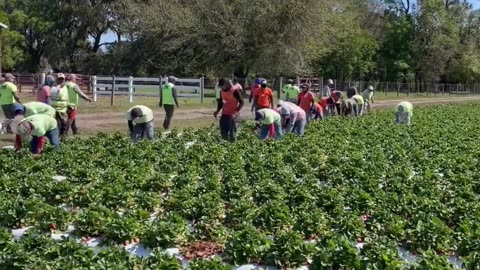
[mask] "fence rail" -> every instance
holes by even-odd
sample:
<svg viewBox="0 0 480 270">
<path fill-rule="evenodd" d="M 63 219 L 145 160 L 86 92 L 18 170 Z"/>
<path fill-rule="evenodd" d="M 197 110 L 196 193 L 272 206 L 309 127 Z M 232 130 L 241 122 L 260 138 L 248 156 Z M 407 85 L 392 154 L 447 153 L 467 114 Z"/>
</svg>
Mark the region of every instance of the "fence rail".
<svg viewBox="0 0 480 270">
<path fill-rule="evenodd" d="M 472 83 L 456 84 L 414 82 L 381 82 L 347 81 L 334 80 L 336 90 L 346 90 L 351 86 L 356 86 L 361 90 L 365 89 L 368 85 L 373 85 L 377 95 L 385 94 L 386 95 L 393 94 L 410 96 L 449 95 L 449 96 L 464 95 L 475 95 L 480 94 L 480 82 Z M 145 96 L 158 97 L 160 92 L 160 87 L 166 82 L 166 78 L 146 77 L 115 77 L 115 86 L 114 95 L 121 96 L 128 96 L 131 103 L 135 96 Z M 198 98 L 203 102 L 205 96 L 213 97 L 214 93 L 215 79 L 198 78 L 180 78 L 176 85 L 178 91 L 179 97 L 190 98 Z M 112 95 L 113 76 L 93 76 L 76 74 L 77 82 L 81 89 L 91 95 L 96 99 L 96 95 Z M 271 77 L 267 79 L 270 88 L 276 92 L 278 97 L 281 98 L 281 90 L 283 86 L 289 78 L 294 80 L 297 84 L 301 84 L 305 83 L 311 86 L 312 91 L 319 93 L 327 80 L 321 77 Z M 46 74 L 17 73 L 12 73 L 16 77 L 15 83 L 21 93 L 35 93 L 39 86 L 43 84 Z M 245 94 L 248 94 L 254 82 L 254 78 L 238 78 L 238 80 L 243 87 Z"/>
<path fill-rule="evenodd" d="M 92 76 L 93 101 L 97 101 L 97 96 L 105 95 L 114 96 L 118 95 L 123 96 L 128 96 L 129 103 L 132 103 L 134 96 L 144 96 L 159 97 L 161 92 L 161 87 L 167 83 L 167 78 L 164 77 L 160 78 L 134 77 L 98 76 Z M 203 103 L 205 94 L 204 87 L 204 78 L 179 78 L 175 84 L 178 97 L 189 98 L 198 98 L 202 104 Z"/>
</svg>

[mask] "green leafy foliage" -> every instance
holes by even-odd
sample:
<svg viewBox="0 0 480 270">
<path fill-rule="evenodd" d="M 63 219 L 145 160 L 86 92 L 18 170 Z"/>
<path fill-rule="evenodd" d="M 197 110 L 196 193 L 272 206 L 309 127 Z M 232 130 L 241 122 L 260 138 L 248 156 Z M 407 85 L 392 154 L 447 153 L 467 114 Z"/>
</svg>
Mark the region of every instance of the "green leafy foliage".
<svg viewBox="0 0 480 270">
<path fill-rule="evenodd" d="M 378 111 L 358 119 L 331 119 L 310 124 L 304 137 L 289 136 L 281 140 L 260 142 L 245 123 L 241 126 L 238 143 L 220 142 L 217 129 L 186 130 L 180 137 L 177 132 L 135 146 L 121 135 L 100 135 L 87 139 L 81 138 L 65 141 L 60 152 L 48 151 L 39 159 L 4 151 L 0 156 L 0 196 L 0 265 L 12 269 L 181 269 L 181 262 L 162 253 L 166 248 L 178 247 L 196 260 L 193 265 L 199 269 L 223 269 L 226 262 L 237 265 L 258 263 L 290 268 L 309 264 L 312 269 L 431 269 L 451 269 L 446 257 L 455 254 L 463 260 L 467 269 L 475 269 L 479 262 L 480 172 L 478 165 L 480 150 L 477 140 L 480 129 L 478 122 L 480 104 L 466 104 L 417 108 L 411 127 L 393 125 L 391 111 Z M 103 237 L 105 246 L 115 247 L 106 251 L 102 246 L 92 250 L 72 239 L 57 241 L 51 239 L 51 234 L 65 230 L 70 223 L 75 226 L 75 238 Z M 123 245 L 138 241 L 154 252 L 149 258 L 138 258 L 124 250 Z M 420 255 L 416 264 L 406 264 L 400 259 L 399 246 Z M 14 241 L 9 230 L 33 226 L 24 237 Z M 52 175 L 65 175 L 67 179 L 61 182 L 51 179 Z M 223 262 L 208 259 L 213 255 L 223 257 Z M 188 149 L 185 144 L 191 140 L 198 142 Z M 364 242 L 363 250 L 355 246 L 356 242 Z M 323 143 L 312 146 L 317 140 Z M 50 188 L 55 195 L 48 194 Z"/>
</svg>

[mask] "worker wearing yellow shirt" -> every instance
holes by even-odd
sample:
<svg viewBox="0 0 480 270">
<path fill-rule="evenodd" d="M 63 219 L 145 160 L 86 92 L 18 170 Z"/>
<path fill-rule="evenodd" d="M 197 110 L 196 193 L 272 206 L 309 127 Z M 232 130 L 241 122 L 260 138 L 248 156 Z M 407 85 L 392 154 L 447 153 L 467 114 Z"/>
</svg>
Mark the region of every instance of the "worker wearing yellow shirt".
<svg viewBox="0 0 480 270">
<path fill-rule="evenodd" d="M 126 118 L 128 122 L 129 132 L 130 132 L 133 143 L 137 142 L 142 138 L 147 137 L 148 140 L 152 140 L 154 135 L 154 122 L 153 111 L 149 108 L 142 105 L 138 105 L 131 108 L 127 111 Z"/>
<path fill-rule="evenodd" d="M 8 73 L 5 76 L 5 81 L 0 87 L 0 106 L 1 106 L 6 119 L 10 120 L 14 119 L 13 108 L 14 103 L 16 102 L 20 103 L 20 100 L 17 95 L 17 86 L 13 83 L 15 78 L 12 74 Z M 6 127 L 7 133 L 11 134 L 12 130 L 10 125 L 11 121 L 8 122 Z"/>
<path fill-rule="evenodd" d="M 60 136 L 66 135 L 66 130 L 68 117 L 67 113 L 69 97 L 68 92 L 66 85 L 66 78 L 64 74 L 58 73 L 56 80 L 56 85 L 51 90 L 51 101 L 52 101 L 51 105 L 56 111 L 56 116 L 55 116 L 59 128 Z"/>
<path fill-rule="evenodd" d="M 57 126 L 57 121 L 52 117 L 48 115 L 44 114 L 35 114 L 20 121 L 16 130 L 16 132 L 22 139 L 26 139 L 27 137 L 31 136 L 32 138 L 30 142 L 30 151 L 34 154 L 40 154 L 43 149 L 43 143 L 39 140 L 45 135 L 49 140 L 49 141 L 55 149 L 59 149 L 60 145 L 59 138 L 59 130 Z M 21 145 L 16 147 L 20 151 Z"/>
<path fill-rule="evenodd" d="M 260 140 L 264 140 L 270 135 L 270 137 L 275 137 L 275 139 L 280 139 L 283 135 L 281 119 L 281 115 L 273 109 L 259 109 L 255 114 L 255 121 L 258 121 L 261 129 L 260 134 Z"/>
<path fill-rule="evenodd" d="M 294 80 L 290 79 L 286 82 L 288 83 L 283 87 L 283 91 L 282 91 L 285 95 L 285 100 L 292 103 L 296 104 L 298 99 L 298 95 L 300 92 L 300 91 L 299 87 L 294 84 Z"/>
<path fill-rule="evenodd" d="M 177 80 L 177 78 L 173 76 L 169 76 L 168 78 L 168 82 L 162 87 L 159 106 L 164 107 L 166 116 L 163 124 L 163 128 L 167 130 L 170 128 L 170 124 L 173 117 L 174 111 L 174 103 L 178 109 L 179 108 L 179 104 L 177 98 L 177 92 L 175 86 L 175 84 Z"/>
</svg>

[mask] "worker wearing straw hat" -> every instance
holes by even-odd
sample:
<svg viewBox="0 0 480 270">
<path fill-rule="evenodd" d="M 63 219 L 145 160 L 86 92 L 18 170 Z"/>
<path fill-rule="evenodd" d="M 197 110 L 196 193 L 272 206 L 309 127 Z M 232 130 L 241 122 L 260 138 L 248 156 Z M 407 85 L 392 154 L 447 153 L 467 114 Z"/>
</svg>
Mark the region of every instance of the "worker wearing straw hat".
<svg viewBox="0 0 480 270">
<path fill-rule="evenodd" d="M 23 139 L 25 139 L 31 136 L 30 147 L 30 151 L 34 154 L 40 154 L 43 149 L 43 144 L 40 139 L 44 136 L 48 138 L 50 143 L 55 149 L 59 149 L 60 145 L 59 138 L 59 130 L 57 126 L 57 121 L 52 117 L 48 115 L 42 114 L 38 114 L 25 118 L 19 122 L 15 132 Z M 21 145 L 17 149 L 17 150 L 21 150 Z"/>
</svg>

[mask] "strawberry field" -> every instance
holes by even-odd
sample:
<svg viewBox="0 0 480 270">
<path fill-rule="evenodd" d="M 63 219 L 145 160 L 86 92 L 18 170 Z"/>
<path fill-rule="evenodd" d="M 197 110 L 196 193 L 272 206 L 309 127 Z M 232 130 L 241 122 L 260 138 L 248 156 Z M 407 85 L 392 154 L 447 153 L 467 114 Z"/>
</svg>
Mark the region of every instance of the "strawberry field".
<svg viewBox="0 0 480 270">
<path fill-rule="evenodd" d="M 161 136 L 153 142 L 143 142 L 133 146 L 123 134 L 98 136 L 93 138 L 68 140 L 58 154 L 48 147 L 40 159 L 6 150 L 0 152 L 0 269 L 185 269 L 262 269 L 267 265 L 272 269 L 456 269 L 480 269 L 480 144 L 480 105 L 469 104 L 416 109 L 411 127 L 393 125 L 393 111 L 379 111 L 362 118 L 334 119 L 310 124 L 303 139 L 289 135 L 278 141 L 259 141 L 247 122 L 242 125 L 237 144 L 220 141 L 217 129 L 188 130 Z"/>
</svg>

